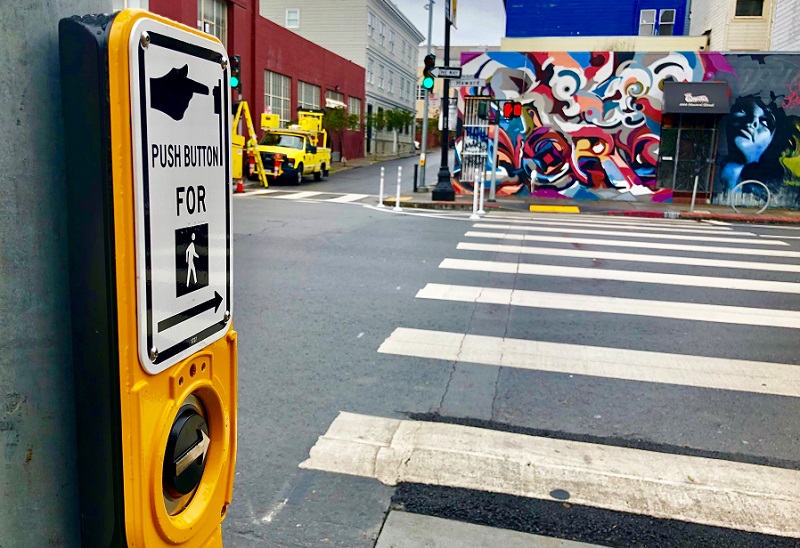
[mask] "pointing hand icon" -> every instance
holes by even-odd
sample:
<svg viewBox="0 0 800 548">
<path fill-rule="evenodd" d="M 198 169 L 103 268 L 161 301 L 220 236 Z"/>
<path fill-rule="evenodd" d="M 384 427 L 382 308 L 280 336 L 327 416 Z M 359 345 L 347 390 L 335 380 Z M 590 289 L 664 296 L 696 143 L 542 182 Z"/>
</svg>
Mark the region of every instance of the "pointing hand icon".
<svg viewBox="0 0 800 548">
<path fill-rule="evenodd" d="M 209 95 L 208 87 L 188 77 L 188 65 L 184 65 L 181 69 L 173 68 L 165 75 L 159 78 L 150 78 L 151 107 L 162 112 L 177 121 L 182 119 L 194 94 Z"/>
</svg>

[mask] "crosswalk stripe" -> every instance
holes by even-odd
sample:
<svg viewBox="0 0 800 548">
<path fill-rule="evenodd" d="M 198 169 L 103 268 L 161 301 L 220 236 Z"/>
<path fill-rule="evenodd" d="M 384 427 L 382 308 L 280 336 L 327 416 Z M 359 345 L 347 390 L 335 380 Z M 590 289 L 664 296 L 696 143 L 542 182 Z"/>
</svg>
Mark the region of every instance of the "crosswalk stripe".
<svg viewBox="0 0 800 548">
<path fill-rule="evenodd" d="M 458 250 L 478 251 L 500 253 L 537 255 L 636 262 L 643 262 L 664 264 L 737 269 L 800 273 L 800 265 L 746 261 L 736 261 L 688 257 L 657 255 L 642 255 L 630 253 L 623 253 L 540 247 L 516 245 L 489 244 L 462 242 L 457 245 Z"/>
<path fill-rule="evenodd" d="M 475 223 L 472 228 L 500 230 L 518 230 L 534 232 L 555 233 L 568 233 L 592 235 L 658 239 L 700 241 L 736 244 L 775 245 L 788 246 L 788 243 L 774 240 L 739 238 L 729 237 L 715 237 L 688 235 L 656 234 L 603 230 L 572 228 L 567 229 L 520 225 L 481 223 Z"/>
<path fill-rule="evenodd" d="M 306 191 L 303 191 L 294 193 L 280 196 L 275 196 L 274 199 L 297 200 L 309 198 L 323 194 L 322 192 Z"/>
<path fill-rule="evenodd" d="M 325 200 L 326 202 L 345 203 L 353 202 L 361 200 L 361 199 L 369 197 L 369 195 L 363 194 L 347 194 L 334 198 Z"/>
<path fill-rule="evenodd" d="M 378 352 L 406 356 L 520 369 L 592 376 L 606 378 L 795 397 L 800 397 L 800 366 L 785 364 L 707 357 L 535 341 L 406 328 L 396 329 L 379 347 Z"/>
<path fill-rule="evenodd" d="M 452 424 L 391 419 L 342 412 L 311 449 L 309 458 L 299 465 L 303 468 L 372 478 L 390 486 L 405 482 L 479 490 L 545 500 L 555 500 L 553 490 L 567 491 L 570 503 L 615 511 L 788 537 L 800 537 L 800 494 L 800 471 L 705 458 L 525 435 Z"/>
<path fill-rule="evenodd" d="M 789 282 L 688 275 L 617 270 L 506 262 L 446 258 L 440 263 L 439 268 L 457 270 L 506 273 L 529 275 L 629 282 L 711 288 L 796 294 L 800 294 L 800 284 Z"/>
<path fill-rule="evenodd" d="M 240 194 L 236 194 L 237 196 L 241 196 L 245 197 L 250 196 L 255 196 L 271 194 L 277 192 L 281 191 L 274 189 L 260 189 Z"/>
<path fill-rule="evenodd" d="M 695 220 L 656 218 L 648 218 L 644 220 L 640 218 L 590 214 L 583 214 L 579 216 L 572 216 L 539 214 L 533 215 L 525 214 L 501 213 L 493 211 L 489 211 L 486 218 L 491 220 L 500 219 L 505 219 L 526 220 L 530 219 L 567 221 L 573 223 L 597 222 L 610 223 L 627 226 L 672 226 L 701 227 L 702 225 Z"/>
<path fill-rule="evenodd" d="M 522 241 L 596 245 L 615 247 L 654 249 L 725 254 L 800 258 L 800 252 L 771 249 L 744 248 L 712 246 L 698 246 L 686 244 L 675 244 L 659 242 L 641 242 L 621 240 L 598 239 L 574 237 L 558 237 L 542 235 L 518 234 L 507 234 L 492 232 L 467 231 L 465 237 Z"/>
<path fill-rule="evenodd" d="M 733 228 L 711 227 L 686 228 L 682 227 L 656 227 L 651 224 L 650 226 L 628 225 L 623 226 L 639 231 L 652 232 L 668 232 L 694 234 L 699 234 L 749 236 L 758 236 L 754 233 L 750 232 L 733 232 Z M 623 225 L 598 221 L 586 221 L 578 223 L 574 223 L 569 221 L 533 220 L 514 220 L 508 219 L 503 222 L 516 224 L 517 225 L 550 226 L 559 226 L 574 227 L 578 225 L 581 227 L 616 228 Z M 494 218 L 487 221 L 494 222 Z"/>
<path fill-rule="evenodd" d="M 780 327 L 796 329 L 800 327 L 800 312 L 791 311 L 704 304 L 632 299 L 589 295 L 538 292 L 534 291 L 439 284 L 429 283 L 417 293 L 416 297 L 425 299 L 493 304 L 601 313 L 626 314 L 630 315 L 756 326 Z"/>
</svg>

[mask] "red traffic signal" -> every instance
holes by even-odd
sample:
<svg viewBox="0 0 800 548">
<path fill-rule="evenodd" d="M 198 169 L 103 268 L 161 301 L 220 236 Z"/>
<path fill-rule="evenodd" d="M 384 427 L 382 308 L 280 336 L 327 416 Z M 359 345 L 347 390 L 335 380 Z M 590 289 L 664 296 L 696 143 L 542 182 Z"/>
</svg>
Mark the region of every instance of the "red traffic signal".
<svg viewBox="0 0 800 548">
<path fill-rule="evenodd" d="M 509 101 L 503 103 L 503 117 L 508 118 L 517 118 L 521 116 L 522 110 L 522 105 L 519 103 Z"/>
</svg>

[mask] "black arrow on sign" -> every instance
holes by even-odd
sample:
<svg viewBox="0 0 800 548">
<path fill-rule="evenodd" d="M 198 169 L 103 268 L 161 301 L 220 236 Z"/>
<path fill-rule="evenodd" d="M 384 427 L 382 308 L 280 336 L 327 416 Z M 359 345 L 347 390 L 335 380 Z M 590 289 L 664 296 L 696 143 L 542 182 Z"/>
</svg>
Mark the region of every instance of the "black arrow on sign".
<svg viewBox="0 0 800 548">
<path fill-rule="evenodd" d="M 158 323 L 158 332 L 162 332 L 196 316 L 205 311 L 213 308 L 215 313 L 216 313 L 223 299 L 216 290 L 213 298 L 177 314 Z"/>
</svg>

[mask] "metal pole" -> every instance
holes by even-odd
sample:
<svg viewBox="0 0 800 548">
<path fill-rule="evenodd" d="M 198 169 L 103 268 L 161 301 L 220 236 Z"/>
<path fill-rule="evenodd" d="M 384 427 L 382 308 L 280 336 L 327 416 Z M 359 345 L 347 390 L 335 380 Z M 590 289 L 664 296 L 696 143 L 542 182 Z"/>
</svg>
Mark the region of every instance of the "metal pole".
<svg viewBox="0 0 800 548">
<path fill-rule="evenodd" d="M 418 190 L 418 170 L 419 166 L 416 164 L 414 164 L 413 186 L 413 191 L 415 194 Z"/>
<path fill-rule="evenodd" d="M 495 128 L 493 141 L 492 166 L 491 182 L 490 191 L 489 202 L 496 202 L 496 174 L 497 170 L 498 148 L 499 133 L 500 127 L 499 121 L 500 113 L 498 103 L 498 108 L 495 120 Z"/>
<path fill-rule="evenodd" d="M 419 192 L 426 192 L 429 190 L 426 185 L 426 181 L 425 177 L 426 169 L 427 137 L 428 129 L 429 107 L 429 92 L 425 91 L 423 122 L 421 141 L 420 164 L 420 176 L 421 184 L 419 187 Z M 428 29 L 426 54 L 431 54 L 431 49 L 432 22 L 433 14 L 432 12 L 434 0 L 428 0 Z"/>
<path fill-rule="evenodd" d="M 484 187 L 485 173 L 482 172 L 479 177 L 480 184 L 479 207 L 477 212 L 479 216 L 485 215 L 485 211 L 483 206 L 484 202 L 485 189 Z"/>
<path fill-rule="evenodd" d="M 396 192 L 396 197 L 395 206 L 393 207 L 393 211 L 401 211 L 400 202 L 401 187 L 402 173 L 402 166 L 398 166 L 398 174 Z"/>
<path fill-rule="evenodd" d="M 476 177 L 473 186 L 473 204 L 472 213 L 469 218 L 471 220 L 480 220 L 481 217 L 477 214 L 478 206 L 478 182 Z"/>
<path fill-rule="evenodd" d="M 698 184 L 699 179 L 699 175 L 696 175 L 694 181 L 692 197 L 691 201 L 690 212 L 693 212 L 695 207 L 695 202 Z"/>
<path fill-rule="evenodd" d="M 379 202 L 377 207 L 381 208 L 385 207 L 384 203 L 384 183 L 385 167 L 382 166 L 381 169 L 380 181 Z"/>
<path fill-rule="evenodd" d="M 441 166 L 437 178 L 437 184 L 432 193 L 432 199 L 435 201 L 455 201 L 455 191 L 452 185 L 448 159 L 449 131 L 449 92 L 450 88 L 449 83 L 449 79 L 444 79 L 443 83 L 442 106 L 440 117 L 442 120 L 442 127 Z M 445 35 L 444 56 L 445 66 L 449 66 L 450 32 L 451 23 L 445 17 Z"/>
</svg>

